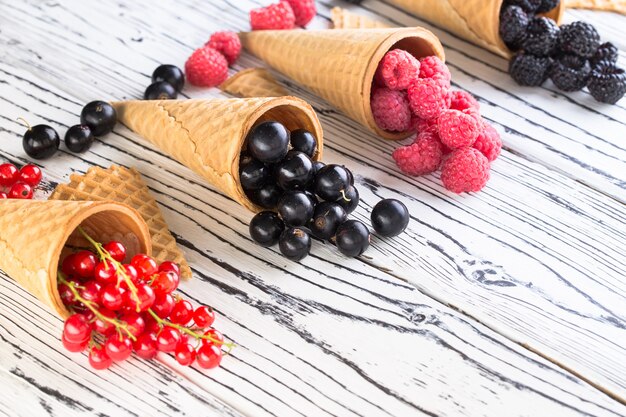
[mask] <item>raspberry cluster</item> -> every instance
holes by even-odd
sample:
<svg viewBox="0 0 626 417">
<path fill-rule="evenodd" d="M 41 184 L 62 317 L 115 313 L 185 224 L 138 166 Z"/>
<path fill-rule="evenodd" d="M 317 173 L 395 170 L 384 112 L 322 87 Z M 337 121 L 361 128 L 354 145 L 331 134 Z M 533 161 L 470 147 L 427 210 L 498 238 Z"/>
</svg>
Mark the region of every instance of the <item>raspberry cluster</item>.
<svg viewBox="0 0 626 417">
<path fill-rule="evenodd" d="M 626 94 L 626 75 L 623 69 L 617 67 L 618 49 L 609 42 L 600 45 L 600 36 L 592 25 L 580 21 L 558 27 L 551 18 L 536 15 L 558 6 L 559 0 L 506 0 L 503 4 L 500 15 L 500 36 L 509 48 L 517 53 L 510 62 L 509 73 L 516 82 L 525 86 L 540 86 L 549 78 L 557 88 L 565 92 L 579 91 L 586 87 L 597 101 L 614 104 Z"/>
<path fill-rule="evenodd" d="M 406 51 L 396 49 L 388 52 L 380 63 L 375 76 L 371 99 L 372 114 L 380 129 L 397 132 L 417 131 L 417 136 L 413 143 L 396 149 L 392 155 L 399 168 L 406 174 L 416 176 L 428 174 L 441 168 L 443 185 L 449 190 L 456 193 L 480 191 L 489 179 L 490 163 L 499 156 L 502 144 L 498 132 L 480 116 L 479 102 L 468 92 L 451 90 L 451 73 L 445 64 L 436 56 L 425 57 L 419 60 Z"/>
<path fill-rule="evenodd" d="M 240 55 L 242 47 L 238 36 L 235 32 L 229 31 L 220 31 L 211 35 L 205 45 L 195 50 L 185 63 L 185 71 L 187 79 L 192 85 L 204 87 L 214 87 L 219 85 L 227 79 L 228 75 L 228 67 L 236 62 Z"/>
<path fill-rule="evenodd" d="M 26 165 L 19 169 L 14 165 L 10 163 L 0 164 L 0 200 L 5 199 L 32 199 L 34 190 L 39 184 L 42 178 L 42 171 L 38 166 L 30 164 Z"/>
<path fill-rule="evenodd" d="M 123 263 L 127 257 L 126 249 L 120 242 L 112 241 L 103 245 L 95 241 L 79 228 L 80 233 L 90 242 L 93 250 L 80 250 L 66 256 L 62 261 L 58 277 L 58 293 L 66 308 L 73 313 L 65 322 L 62 337 L 63 346 L 70 352 L 88 351 L 90 365 L 97 370 L 108 369 L 113 363 L 127 360 L 133 352 L 142 359 L 153 359 L 159 351 L 173 353 L 178 363 L 186 367 L 196 363 L 202 368 L 209 369 L 219 366 L 223 355 L 222 346 L 233 347 L 231 343 L 226 343 L 221 333 L 211 327 L 215 320 L 215 313 L 210 307 L 200 306 L 194 309 L 191 303 L 175 293 L 180 280 L 180 271 L 177 264 L 170 262 L 157 263 L 154 259 L 144 254 L 133 256 L 129 263 Z"/>
<path fill-rule="evenodd" d="M 250 22 L 252 30 L 279 30 L 292 29 L 297 26 L 304 27 L 316 16 L 316 9 L 315 0 L 282 0 L 277 3 L 264 7 L 254 9 L 250 11 Z"/>
</svg>

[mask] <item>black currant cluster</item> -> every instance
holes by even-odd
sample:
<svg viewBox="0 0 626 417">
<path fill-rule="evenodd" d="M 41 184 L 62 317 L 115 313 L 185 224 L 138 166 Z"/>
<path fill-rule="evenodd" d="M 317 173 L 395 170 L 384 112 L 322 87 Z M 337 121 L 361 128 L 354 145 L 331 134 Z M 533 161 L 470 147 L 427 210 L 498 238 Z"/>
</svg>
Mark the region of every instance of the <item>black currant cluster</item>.
<svg viewBox="0 0 626 417">
<path fill-rule="evenodd" d="M 185 79 L 183 71 L 174 65 L 164 64 L 156 68 L 153 73 L 151 79 L 152 83 L 149 85 L 144 93 L 144 100 L 159 100 L 176 99 L 178 95 L 182 90 L 185 83 Z"/>
<path fill-rule="evenodd" d="M 252 219 L 249 229 L 252 239 L 261 246 L 270 247 L 278 243 L 281 253 L 290 260 L 299 261 L 309 254 L 312 243 L 312 237 L 333 242 L 344 255 L 351 257 L 360 256 L 370 245 L 370 232 L 367 226 L 358 220 L 349 220 L 348 215 L 354 211 L 359 203 L 359 194 L 354 184 L 354 177 L 349 169 L 344 166 L 333 164 L 326 165 L 312 159 L 317 154 L 317 141 L 312 133 L 302 129 L 290 131 L 282 124 L 275 121 L 267 121 L 256 126 L 247 136 L 247 150 L 240 156 L 240 180 L 243 190 L 251 201 L 266 210 L 259 213 Z M 379 235 L 387 237 L 395 236 L 404 231 L 408 224 L 409 214 L 405 205 L 398 201 L 389 199 L 380 201 L 372 211 L 372 225 Z"/>
<path fill-rule="evenodd" d="M 80 124 L 70 127 L 67 131 L 65 137 L 65 145 L 71 152 L 80 153 L 87 151 L 89 149 L 96 137 L 105 135 L 111 132 L 115 126 L 117 121 L 117 115 L 115 109 L 108 103 L 101 101 L 94 101 L 89 103 L 82 109 L 80 117 Z M 42 124 L 34 126 L 28 125 L 28 129 L 23 136 L 23 147 L 28 156 L 34 159 L 47 159 L 54 155 L 59 148 L 60 144 L 60 139 L 58 134 L 55 129 L 48 125 Z"/>
<path fill-rule="evenodd" d="M 551 10 L 558 5 L 559 0 L 505 0 L 500 15 L 500 34 L 503 40 L 510 49 L 518 52 L 510 62 L 509 73 L 518 84 L 528 86 L 539 86 L 550 78 L 556 87 L 565 92 L 578 91 L 586 87 L 597 101 L 614 104 L 626 94 L 626 72 L 617 66 L 618 50 L 611 42 L 600 44 L 600 36 L 593 26 L 584 22 L 575 22 L 559 27 L 552 19 L 535 15 Z"/>
</svg>

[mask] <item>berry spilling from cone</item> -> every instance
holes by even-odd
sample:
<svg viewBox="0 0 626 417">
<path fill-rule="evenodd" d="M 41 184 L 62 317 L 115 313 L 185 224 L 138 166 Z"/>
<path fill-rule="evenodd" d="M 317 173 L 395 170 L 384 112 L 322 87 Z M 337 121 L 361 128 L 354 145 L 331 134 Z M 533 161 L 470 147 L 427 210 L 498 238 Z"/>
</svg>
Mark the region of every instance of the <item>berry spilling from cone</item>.
<svg viewBox="0 0 626 417">
<path fill-rule="evenodd" d="M 416 176 L 428 174 L 441 168 L 441 179 L 446 189 L 456 193 L 480 191 L 486 184 L 490 175 L 490 163 L 499 156 L 502 144 L 500 137 L 495 128 L 480 116 L 480 106 L 474 97 L 466 91 L 451 90 L 451 74 L 446 65 L 437 56 L 428 56 L 419 60 L 405 50 L 395 49 L 386 53 L 380 63 L 374 78 L 371 97 L 371 107 L 374 120 L 381 129 L 393 132 L 415 131 L 417 135 L 413 143 L 395 150 L 393 157 L 399 168 L 406 174 Z"/>
<path fill-rule="evenodd" d="M 567 92 L 580 91 L 586 87 L 594 98 L 600 102 L 614 104 L 626 94 L 626 72 L 617 66 L 618 50 L 616 46 L 609 42 L 600 45 L 600 37 L 595 27 L 587 23 L 579 21 L 564 25 L 559 28 L 552 19 L 537 14 L 548 12 L 558 6 L 559 0 L 530 1 L 526 0 L 506 0 L 503 4 L 500 15 L 500 35 L 509 49 L 517 52 L 510 62 L 509 73 L 518 84 L 525 86 L 540 86 L 549 78 L 559 90 Z"/>
<path fill-rule="evenodd" d="M 0 164 L 0 200 L 5 199 L 32 199 L 34 190 L 40 184 L 42 177 L 42 171 L 38 166 L 30 164 L 26 165 L 19 169 L 14 165 L 10 163 Z"/>
<path fill-rule="evenodd" d="M 340 252 L 349 257 L 359 256 L 369 247 L 371 235 L 367 226 L 361 221 L 348 219 L 348 215 L 356 209 L 360 200 L 352 172 L 343 165 L 327 164 L 314 160 L 317 153 L 317 140 L 311 132 L 300 128 L 290 132 L 283 124 L 276 121 L 266 121 L 253 128 L 246 138 L 247 147 L 240 157 L 240 182 L 245 193 L 252 202 L 266 210 L 254 216 L 249 225 L 249 231 L 253 240 L 261 246 L 268 247 L 278 244 L 281 253 L 290 260 L 299 261 L 309 254 L 312 244 L 312 237 L 334 243 Z M 405 205 L 396 200 L 383 200 L 372 210 L 372 226 L 379 235 L 385 237 L 396 236 L 405 230 L 409 221 L 409 213 Z"/>
<path fill-rule="evenodd" d="M 133 352 L 142 359 L 153 359 L 158 352 L 172 353 L 180 365 L 187 366 L 197 363 L 201 368 L 210 369 L 219 366 L 223 355 L 222 347 L 229 349 L 234 345 L 225 341 L 221 333 L 212 327 L 216 317 L 215 312 L 208 306 L 193 307 L 191 303 L 175 293 L 180 280 L 180 271 L 177 264 L 170 262 L 157 263 L 154 259 L 144 254 L 135 255 L 128 263 L 122 263 L 128 258 L 125 247 L 119 242 L 113 241 L 103 244 L 96 242 L 83 231 L 78 229 L 91 245 L 90 250 L 83 249 L 70 254 L 63 259 L 58 276 L 58 292 L 63 303 L 72 314 L 65 322 L 62 337 L 63 346 L 71 352 L 88 351 L 90 365 L 97 370 L 107 369 L 115 362 L 121 362 L 129 358 Z"/>
<path fill-rule="evenodd" d="M 250 22 L 252 30 L 282 30 L 293 29 L 298 26 L 303 28 L 316 16 L 316 7 L 315 0 L 282 0 L 277 3 L 264 7 L 254 9 L 250 11 Z"/>
</svg>

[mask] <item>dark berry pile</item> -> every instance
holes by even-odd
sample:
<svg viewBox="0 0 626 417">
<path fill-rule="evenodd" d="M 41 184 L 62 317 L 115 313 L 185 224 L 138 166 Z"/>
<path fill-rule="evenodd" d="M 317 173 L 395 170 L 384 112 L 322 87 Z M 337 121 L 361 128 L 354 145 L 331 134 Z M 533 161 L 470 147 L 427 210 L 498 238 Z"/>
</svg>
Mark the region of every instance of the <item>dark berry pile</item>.
<svg viewBox="0 0 626 417">
<path fill-rule="evenodd" d="M 159 100 L 176 99 L 178 95 L 183 89 L 185 82 L 185 77 L 183 71 L 174 65 L 164 64 L 156 68 L 153 73 L 151 79 L 152 83 L 147 88 L 144 94 L 144 100 Z"/>
<path fill-rule="evenodd" d="M 42 171 L 38 166 L 30 164 L 24 166 L 19 170 L 15 165 L 8 163 L 0 164 L 0 200 L 7 199 L 32 199 L 34 190 L 39 184 L 42 178 Z"/>
<path fill-rule="evenodd" d="M 70 254 L 63 259 L 58 277 L 58 292 L 63 303 L 72 314 L 65 322 L 62 338 L 63 346 L 71 352 L 88 351 L 90 366 L 99 370 L 108 368 L 115 362 L 126 361 L 133 352 L 142 359 L 153 359 L 159 351 L 173 354 L 180 365 L 189 366 L 195 363 L 204 369 L 216 368 L 221 363 L 223 346 L 232 347 L 231 343 L 225 343 L 223 335 L 212 327 L 216 317 L 215 313 L 209 306 L 200 306 L 194 309 L 191 303 L 175 293 L 180 280 L 180 271 L 177 264 L 170 262 L 157 263 L 154 259 L 144 254 L 133 256 L 129 263 L 122 264 L 127 257 L 126 249 L 120 242 L 112 241 L 104 245 L 96 242 L 79 229 L 92 245 L 92 250 L 81 250 Z"/>
<path fill-rule="evenodd" d="M 359 220 L 349 220 L 348 215 L 355 210 L 359 203 L 359 193 L 354 184 L 354 177 L 349 169 L 344 166 L 333 164 L 326 165 L 313 159 L 317 152 L 317 142 L 314 134 L 302 129 L 289 132 L 285 126 L 275 121 L 266 121 L 253 128 L 246 139 L 247 148 L 240 158 L 240 180 L 243 190 L 251 201 L 266 210 L 259 213 L 252 219 L 249 229 L 252 239 L 261 246 L 269 247 L 278 243 L 281 253 L 290 260 L 299 261 L 309 254 L 312 243 L 312 236 L 320 240 L 333 242 L 342 254 L 351 257 L 360 256 L 370 245 L 370 229 Z M 409 214 L 405 205 L 396 200 L 381 200 L 372 211 L 372 226 L 380 236 L 391 237 L 402 233 L 408 225 Z"/>
<path fill-rule="evenodd" d="M 500 15 L 500 35 L 509 48 L 517 53 L 510 62 L 509 73 L 516 82 L 525 86 L 540 86 L 549 78 L 557 88 L 565 92 L 579 91 L 586 87 L 597 101 L 614 104 L 626 94 L 626 76 L 623 69 L 617 67 L 618 49 L 609 42 L 600 45 L 600 36 L 592 25 L 580 21 L 558 27 L 552 19 L 536 15 L 551 10 L 559 4 L 558 0 L 505 0 Z"/>
</svg>

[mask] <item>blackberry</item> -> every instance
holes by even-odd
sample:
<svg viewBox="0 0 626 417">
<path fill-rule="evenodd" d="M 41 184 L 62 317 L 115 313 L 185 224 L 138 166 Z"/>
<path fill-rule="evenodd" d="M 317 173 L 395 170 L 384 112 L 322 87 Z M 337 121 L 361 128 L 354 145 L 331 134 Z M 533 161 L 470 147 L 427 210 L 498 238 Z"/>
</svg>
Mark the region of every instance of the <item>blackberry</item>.
<svg viewBox="0 0 626 417">
<path fill-rule="evenodd" d="M 549 57 L 538 57 L 524 52 L 520 52 L 510 61 L 509 72 L 512 78 L 519 84 L 525 86 L 540 86 L 548 77 L 551 60 Z"/>
<path fill-rule="evenodd" d="M 559 36 L 559 29 L 555 22 L 552 19 L 544 17 L 535 17 L 530 20 L 527 28 L 526 37 L 522 44 L 522 47 L 527 53 L 538 56 L 550 56 L 554 50 Z"/>
<path fill-rule="evenodd" d="M 617 103 L 626 93 L 626 72 L 621 68 L 619 68 L 614 65 L 607 64 L 596 67 L 592 72 L 588 87 L 591 94 L 596 100 L 604 103 L 613 104 Z"/>
<path fill-rule="evenodd" d="M 536 11 L 538 13 L 545 13 L 550 11 L 554 9 L 559 5 L 560 1 L 561 0 L 542 0 L 541 4 Z"/>
<path fill-rule="evenodd" d="M 607 63 L 613 65 L 617 64 L 618 56 L 618 49 L 615 45 L 610 42 L 607 42 L 601 45 L 600 45 L 591 59 L 591 64 L 595 67 L 601 62 Z"/>
<path fill-rule="evenodd" d="M 550 76 L 553 82 L 560 90 L 568 92 L 581 90 L 587 85 L 591 72 L 591 67 L 589 63 L 586 59 L 573 55 L 564 55 L 553 63 L 550 72 Z"/>
<path fill-rule="evenodd" d="M 509 49 L 514 50 L 519 49 L 522 43 L 525 38 L 528 25 L 530 19 L 524 10 L 518 6 L 509 6 L 502 9 L 500 16 L 500 21 L 499 32 L 502 39 Z"/>
<path fill-rule="evenodd" d="M 518 6 L 522 8 L 526 12 L 530 14 L 535 14 L 542 3 L 542 0 L 507 0 L 505 4 L 511 5 Z"/>
<path fill-rule="evenodd" d="M 577 55 L 586 58 L 591 58 L 595 53 L 599 46 L 600 36 L 593 26 L 584 22 L 579 21 L 564 25 L 561 28 L 558 41 L 558 46 L 562 53 Z"/>
</svg>

